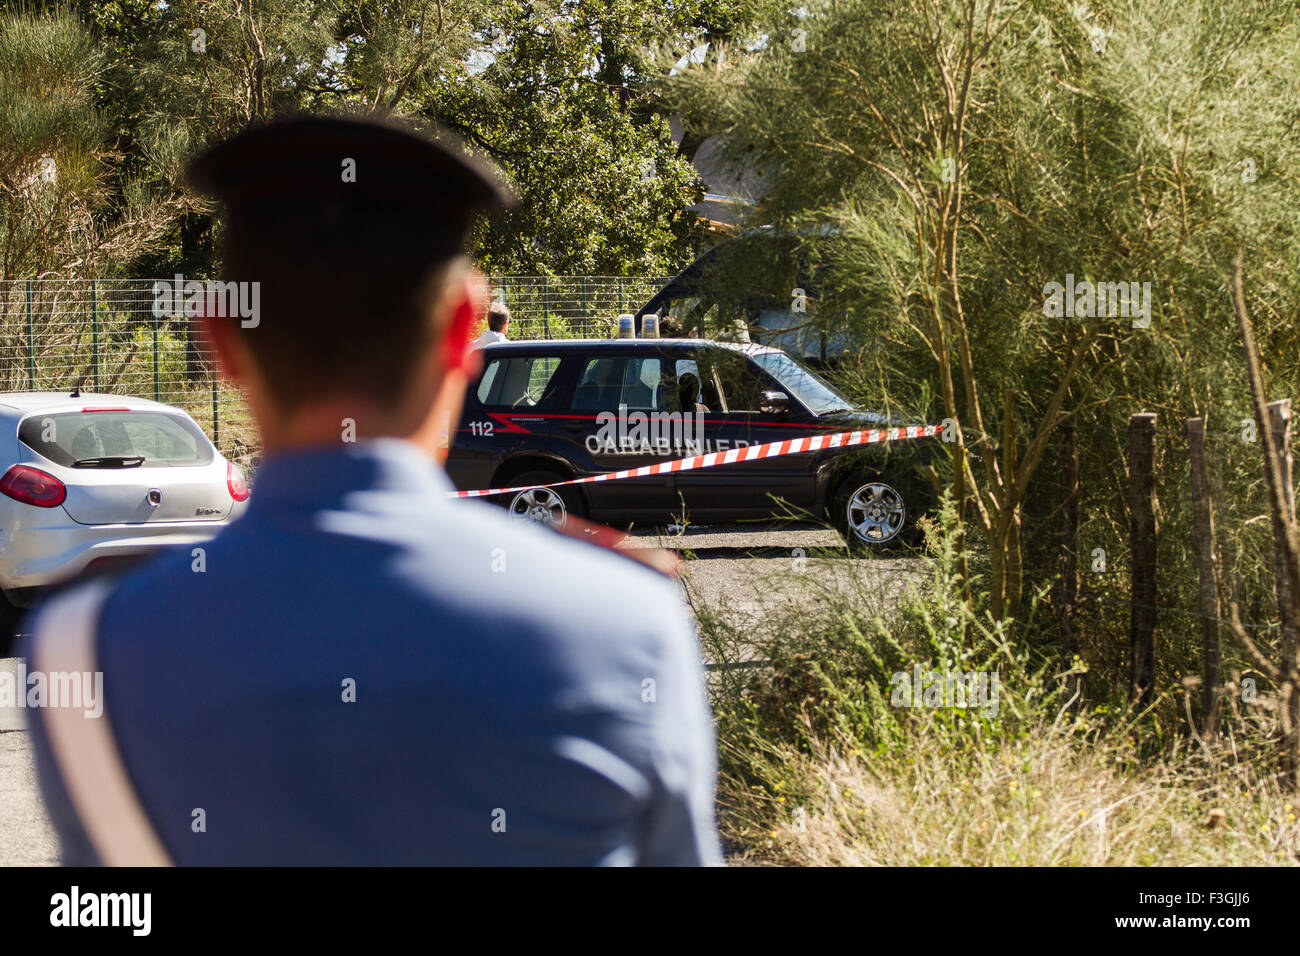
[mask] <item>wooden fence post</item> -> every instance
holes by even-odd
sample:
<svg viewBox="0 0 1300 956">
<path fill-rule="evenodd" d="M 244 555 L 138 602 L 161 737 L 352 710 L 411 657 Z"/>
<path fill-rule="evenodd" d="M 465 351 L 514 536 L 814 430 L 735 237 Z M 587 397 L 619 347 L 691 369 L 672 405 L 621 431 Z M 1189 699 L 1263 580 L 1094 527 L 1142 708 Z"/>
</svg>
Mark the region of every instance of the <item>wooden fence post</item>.
<svg viewBox="0 0 1300 956">
<path fill-rule="evenodd" d="M 957 573 L 960 579 L 961 599 L 968 609 L 971 605 L 971 594 L 966 546 L 965 516 L 966 512 L 966 491 L 965 478 L 966 458 L 964 445 L 958 441 L 954 449 L 954 479 L 953 483 L 954 511 L 956 524 L 955 543 L 957 558 Z M 968 619 L 963 629 L 970 627 Z"/>
<path fill-rule="evenodd" d="M 1203 732 L 1206 738 L 1217 736 L 1222 678 L 1220 635 L 1220 605 L 1217 587 L 1214 521 L 1205 451 L 1205 422 L 1199 416 L 1186 419 L 1185 426 L 1188 448 L 1195 522 L 1192 539 L 1194 558 L 1198 573 L 1200 613 L 1201 617 L 1203 670 L 1202 703 L 1204 718 Z"/>
<path fill-rule="evenodd" d="M 1140 707 L 1149 704 L 1155 677 L 1156 631 L 1156 501 L 1154 472 L 1156 413 L 1142 413 L 1131 416 L 1129 426 L 1129 485 L 1131 560 L 1131 607 L 1130 634 L 1133 690 Z"/>
<path fill-rule="evenodd" d="M 1286 517 L 1281 524 L 1275 521 L 1274 561 L 1281 633 L 1281 656 L 1280 705 L 1285 711 L 1282 722 L 1283 731 L 1290 739 L 1285 742 L 1283 750 L 1283 767 L 1293 781 L 1300 781 L 1300 690 L 1294 679 L 1297 657 L 1300 652 L 1300 622 L 1296 618 L 1297 603 L 1291 594 L 1285 564 L 1286 531 L 1283 522 L 1295 523 L 1296 508 L 1291 447 L 1291 403 L 1289 399 L 1281 399 L 1267 404 L 1268 426 L 1271 433 L 1275 468 L 1282 487 Z"/>
<path fill-rule="evenodd" d="M 1293 458 L 1291 450 L 1291 403 L 1289 398 L 1272 402 L 1267 404 L 1268 426 L 1272 434 L 1276 468 L 1283 487 L 1286 511 L 1295 519 L 1295 498 L 1293 480 Z M 1282 550 L 1285 543 L 1279 539 L 1275 545 L 1274 558 L 1284 647 L 1296 642 L 1297 622 L 1291 619 L 1292 604 L 1289 598 L 1289 588 L 1283 568 Z"/>
<path fill-rule="evenodd" d="M 1078 594 L 1078 530 L 1079 520 L 1078 481 L 1078 463 L 1074 424 L 1067 421 L 1060 425 L 1060 461 L 1061 479 L 1060 490 L 1063 518 L 1060 534 L 1059 554 L 1060 568 L 1060 625 L 1063 650 L 1073 659 L 1080 651 L 1076 619 Z M 1085 674 L 1071 674 L 1067 688 L 1068 697 L 1074 698 L 1076 707 L 1083 701 L 1086 691 Z"/>
<path fill-rule="evenodd" d="M 1289 446 L 1283 449 L 1276 441 L 1274 423 L 1289 426 L 1289 402 L 1275 413 L 1266 403 L 1267 392 L 1252 323 L 1247 309 L 1243 276 L 1244 252 L 1239 248 L 1235 256 L 1232 283 L 1233 305 L 1243 343 L 1254 415 L 1264 447 L 1264 464 L 1279 572 L 1285 580 L 1285 587 L 1278 589 L 1280 599 L 1286 598 L 1285 610 L 1280 610 L 1284 628 L 1291 622 L 1290 640 L 1294 641 L 1294 623 L 1300 620 L 1300 535 L 1294 513 L 1294 492 L 1289 477 L 1285 481 L 1280 466 L 1290 464 Z M 1300 661 L 1296 644 L 1283 642 L 1281 658 L 1276 666 L 1268 662 L 1253 644 L 1236 617 L 1234 606 L 1233 631 L 1265 673 L 1276 680 L 1280 699 L 1279 717 L 1281 726 L 1280 759 L 1284 787 L 1300 791 L 1300 724 L 1295 720 L 1300 708 Z M 1282 427 L 1282 437 L 1289 439 L 1288 428 Z"/>
</svg>

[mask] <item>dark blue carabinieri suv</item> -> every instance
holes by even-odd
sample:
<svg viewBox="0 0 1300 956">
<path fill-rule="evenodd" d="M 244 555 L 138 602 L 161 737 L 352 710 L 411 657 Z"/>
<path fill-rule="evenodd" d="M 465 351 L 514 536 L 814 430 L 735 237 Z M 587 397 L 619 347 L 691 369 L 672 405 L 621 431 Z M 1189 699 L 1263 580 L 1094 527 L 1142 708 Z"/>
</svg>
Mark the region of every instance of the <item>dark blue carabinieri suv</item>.
<svg viewBox="0 0 1300 956">
<path fill-rule="evenodd" d="M 879 413 L 856 408 L 830 385 L 779 349 L 690 338 L 654 339 L 512 341 L 484 347 L 482 373 L 468 390 L 461 419 L 452 435 L 446 470 L 459 490 L 532 486 L 498 498 L 514 516 L 559 525 L 571 514 L 616 526 L 690 522 L 712 524 L 785 516 L 830 521 L 853 548 L 882 545 L 914 536 L 916 518 L 933 507 L 934 493 L 922 470 L 935 453 L 935 437 L 738 461 L 701 469 L 552 488 L 540 487 L 564 480 L 811 435 L 918 423 L 887 420 Z"/>
</svg>

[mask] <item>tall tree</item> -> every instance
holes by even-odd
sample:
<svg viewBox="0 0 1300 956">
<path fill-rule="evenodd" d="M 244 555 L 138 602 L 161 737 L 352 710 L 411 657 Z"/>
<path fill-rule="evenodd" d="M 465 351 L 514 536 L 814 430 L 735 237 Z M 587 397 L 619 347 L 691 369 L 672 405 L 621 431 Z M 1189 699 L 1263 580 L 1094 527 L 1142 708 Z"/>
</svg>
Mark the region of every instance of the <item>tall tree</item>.
<svg viewBox="0 0 1300 956">
<path fill-rule="evenodd" d="M 0 278 L 80 274 L 128 261 L 164 233 L 180 208 L 174 197 L 151 190 L 145 181 L 127 174 L 96 96 L 105 62 L 89 31 L 69 13 L 10 13 L 0 15 Z"/>
<path fill-rule="evenodd" d="M 700 196 L 694 172 L 669 135 L 667 122 L 646 95 L 645 50 L 666 40 L 706 32 L 720 0 L 684 4 L 671 11 L 646 12 L 630 0 L 568 0 L 552 5 L 499 0 L 473 4 L 456 0 L 177 0 L 141 16 L 134 6 L 99 20 L 105 35 L 122 38 L 110 63 L 125 137 L 163 181 L 174 182 L 186 158 L 202 145 L 251 122 L 299 108 L 383 109 L 449 127 L 503 166 L 521 192 L 522 206 L 506 222 L 489 224 L 477 237 L 477 253 L 486 267 L 499 271 L 657 272 L 677 267 L 691 253 L 693 218 L 683 210 Z"/>
<path fill-rule="evenodd" d="M 1280 5 L 1126 0 L 1082 6 L 1057 0 L 1028 4 L 997 0 L 917 0 L 911 3 L 828 0 L 799 8 L 774 3 L 762 17 L 763 33 L 668 79 L 665 94 L 705 132 L 723 133 L 731 165 L 762 167 L 772 184 L 755 217 L 806 237 L 837 236 L 833 280 L 823 294 L 822 314 L 855 334 L 873 383 L 885 382 L 904 405 L 951 422 L 970 516 L 989 548 L 989 608 L 997 618 L 1016 618 L 1023 589 L 1023 507 L 1053 434 L 1064 419 L 1103 407 L 1128 414 L 1136 395 L 1156 404 L 1191 397 L 1198 378 L 1192 354 L 1219 365 L 1208 343 L 1231 336 L 1221 249 L 1242 234 L 1288 263 L 1265 293 L 1279 312 L 1293 308 L 1284 287 L 1295 285 L 1295 203 L 1297 129 L 1294 100 L 1283 79 L 1297 63 L 1297 24 Z M 1054 310 L 1048 285 L 1081 283 L 1151 283 L 1143 315 L 1113 314 L 1090 300 Z M 1245 195 L 1238 175 L 1251 155 L 1270 174 Z M 805 238 L 811 257 L 827 243 Z"/>
</svg>

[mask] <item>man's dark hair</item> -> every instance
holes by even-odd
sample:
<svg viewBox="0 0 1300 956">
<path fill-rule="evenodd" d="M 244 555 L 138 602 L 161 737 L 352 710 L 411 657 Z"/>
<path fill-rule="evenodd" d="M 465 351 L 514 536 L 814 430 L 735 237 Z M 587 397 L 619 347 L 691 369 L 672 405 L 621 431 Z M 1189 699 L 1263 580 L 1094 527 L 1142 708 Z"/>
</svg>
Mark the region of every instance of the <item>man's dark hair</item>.
<svg viewBox="0 0 1300 956">
<path fill-rule="evenodd" d="M 682 337 L 686 334 L 680 321 L 674 316 L 668 315 L 663 317 L 659 321 L 659 328 L 660 336 L 666 338 L 675 338 Z"/>
<path fill-rule="evenodd" d="M 487 318 L 488 326 L 491 331 L 500 333 L 504 331 L 506 324 L 510 321 L 511 315 L 510 311 L 504 303 L 499 301 L 493 301 L 489 308 Z"/>
<path fill-rule="evenodd" d="M 279 209 L 267 216 L 245 214 L 228 222 L 223 244 L 223 273 L 225 280 L 260 282 L 260 316 L 256 326 L 246 327 L 232 318 L 264 376 L 273 399 L 288 412 L 321 397 L 343 393 L 361 394 L 381 407 L 392 407 L 401 400 L 428 346 L 444 333 L 434 309 L 465 262 L 463 257 L 439 260 L 429 257 L 422 242 L 430 224 L 422 217 L 396 218 L 390 209 L 366 214 L 351 209 L 334 224 L 329 209 Z"/>
<path fill-rule="evenodd" d="M 275 402 L 288 411 L 328 396 L 359 395 L 381 407 L 393 408 L 403 397 L 421 361 L 446 329 L 438 326 L 440 302 L 465 269 L 464 238 L 477 212 L 507 208 L 514 198 L 493 167 L 467 153 L 454 139 L 435 129 L 421 131 L 385 114 L 299 114 L 255 125 L 206 150 L 191 163 L 186 175 L 192 188 L 223 203 L 222 269 L 225 282 L 257 283 L 258 311 L 255 322 L 239 322 L 238 329 Z"/>
</svg>

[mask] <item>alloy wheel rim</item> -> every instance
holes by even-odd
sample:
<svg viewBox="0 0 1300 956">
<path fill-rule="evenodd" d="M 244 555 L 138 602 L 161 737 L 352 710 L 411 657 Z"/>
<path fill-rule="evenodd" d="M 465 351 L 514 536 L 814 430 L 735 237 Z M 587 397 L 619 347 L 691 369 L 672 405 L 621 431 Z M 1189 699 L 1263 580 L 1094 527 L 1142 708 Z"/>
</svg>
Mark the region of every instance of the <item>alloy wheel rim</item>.
<svg viewBox="0 0 1300 956">
<path fill-rule="evenodd" d="M 535 487 L 526 489 L 516 494 L 512 500 L 508 510 L 512 520 L 528 521 L 553 528 L 562 528 L 567 520 L 567 510 L 561 497 L 551 489 L 543 487 Z"/>
<path fill-rule="evenodd" d="M 853 492 L 846 506 L 847 523 L 858 539 L 869 544 L 882 544 L 892 540 L 902 531 L 906 516 L 906 509 L 901 495 L 893 488 L 882 482 L 872 482 L 862 486 Z"/>
</svg>

